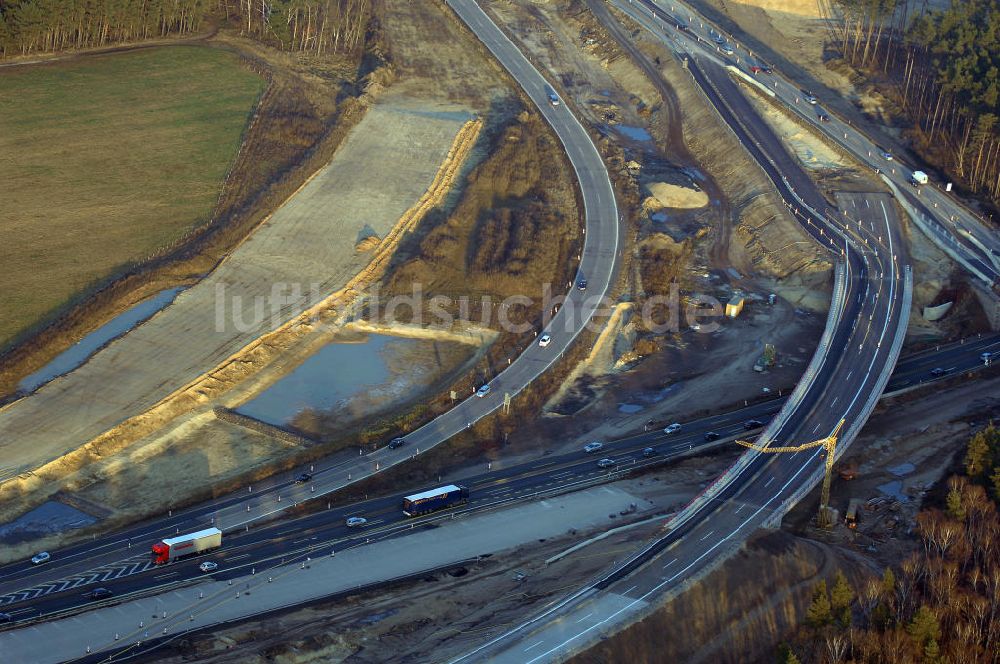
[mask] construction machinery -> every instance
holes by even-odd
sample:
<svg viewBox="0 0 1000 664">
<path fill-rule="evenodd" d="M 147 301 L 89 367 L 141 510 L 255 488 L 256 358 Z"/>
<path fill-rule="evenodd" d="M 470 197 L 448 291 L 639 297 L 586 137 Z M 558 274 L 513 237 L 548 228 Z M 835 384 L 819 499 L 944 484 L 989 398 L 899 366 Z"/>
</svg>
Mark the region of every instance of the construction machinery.
<svg viewBox="0 0 1000 664">
<path fill-rule="evenodd" d="M 821 502 L 819 510 L 818 522 L 821 527 L 831 527 L 836 519 L 829 505 L 831 480 L 833 464 L 836 454 L 836 447 L 837 437 L 844 423 L 843 418 L 837 425 L 829 436 L 824 438 L 796 446 L 760 446 L 752 442 L 741 440 L 735 440 L 737 444 L 762 453 L 794 453 L 818 447 L 824 447 L 825 463 L 825 471 L 822 487 Z"/>
<path fill-rule="evenodd" d="M 759 356 L 754 365 L 754 370 L 758 372 L 762 372 L 774 366 L 776 359 L 776 350 L 774 345 L 766 342 L 761 356 Z"/>
</svg>

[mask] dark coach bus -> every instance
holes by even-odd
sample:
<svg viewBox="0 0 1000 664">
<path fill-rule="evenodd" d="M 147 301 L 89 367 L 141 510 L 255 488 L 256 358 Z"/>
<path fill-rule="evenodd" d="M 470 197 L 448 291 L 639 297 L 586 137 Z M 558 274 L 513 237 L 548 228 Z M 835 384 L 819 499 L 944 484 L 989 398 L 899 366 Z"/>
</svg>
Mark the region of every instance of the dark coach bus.
<svg viewBox="0 0 1000 664">
<path fill-rule="evenodd" d="M 467 503 L 469 496 L 469 490 L 466 486 L 454 485 L 447 485 L 408 496 L 403 499 L 403 511 L 405 515 L 411 517 L 425 514 L 457 505 Z"/>
</svg>

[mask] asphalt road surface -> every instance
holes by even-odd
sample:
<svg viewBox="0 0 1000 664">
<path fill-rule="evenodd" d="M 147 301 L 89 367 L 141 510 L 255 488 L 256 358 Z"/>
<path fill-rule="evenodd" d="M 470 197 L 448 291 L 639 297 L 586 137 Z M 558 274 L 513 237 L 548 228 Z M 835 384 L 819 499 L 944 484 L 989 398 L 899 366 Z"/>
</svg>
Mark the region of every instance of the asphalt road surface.
<svg viewBox="0 0 1000 664">
<path fill-rule="evenodd" d="M 891 210 L 877 197 L 864 197 L 858 215 L 882 233 L 837 218 L 839 232 L 848 233 L 851 243 L 841 253 L 841 237 L 831 225 L 835 210 L 818 218 L 804 212 L 806 228 L 835 254 L 840 253 L 850 272 L 841 315 L 827 355 L 810 389 L 772 437 L 783 442 L 804 442 L 828 434 L 841 419 L 860 422 L 867 416 L 872 396 L 880 392 L 882 369 L 894 361 L 892 339 L 903 307 L 901 255 L 905 257 Z M 692 517 L 676 525 L 669 537 L 636 556 L 634 566 L 624 566 L 582 591 L 590 595 L 617 596 L 627 607 L 697 574 L 716 554 L 739 542 L 814 482 L 820 463 L 818 451 L 798 455 L 755 455 Z M 365 538 L 390 535 L 397 524 L 400 495 L 317 514 L 297 522 L 285 522 L 226 539 L 221 574 L 246 574 L 246 565 L 302 554 L 316 538 L 324 545 L 350 546 L 362 536 L 342 526 L 345 516 L 372 516 Z M 742 434 L 745 419 L 771 417 L 782 404 L 770 401 L 733 414 L 685 424 L 681 433 L 668 435 L 658 431 L 610 444 L 600 454 L 619 460 L 618 468 L 650 462 L 637 453 L 649 444 L 659 448 L 656 462 L 692 452 L 705 444 L 704 432 L 712 430 L 727 438 Z M 572 481 L 604 481 L 606 473 L 581 452 L 552 460 L 542 469 L 537 463 L 487 474 L 471 483 L 476 498 L 467 510 L 487 501 L 503 499 L 492 487 L 501 484 L 512 497 L 527 497 Z M 67 578 L 76 563 L 86 568 L 72 573 L 94 572 L 95 554 L 117 557 L 117 563 L 141 566 L 154 527 L 162 534 L 162 523 L 138 528 L 134 537 L 147 539 L 134 561 L 122 560 L 122 536 L 62 551 L 48 569 L 9 565 L 0 574 L 3 592 L 37 588 Z M 80 586 L 100 582 L 120 596 L 195 577 L 195 562 L 173 565 L 168 579 L 159 568 L 138 569 L 112 578 L 84 581 L 74 588 L 57 588 L 9 604 L 20 620 L 80 606 Z M 451 1 L 454 8 L 486 42 L 529 92 L 554 126 L 564 111 L 567 127 L 576 124 L 587 144 L 575 146 L 583 155 L 594 146 L 564 105 L 548 106 L 544 81 L 518 52 L 472 2 Z M 786 167 L 779 152 L 774 152 L 776 138 L 734 122 L 734 131 L 760 161 L 790 206 L 798 199 L 814 206 L 828 206 L 794 162 Z M 617 252 L 617 211 L 607 182 L 609 197 L 592 203 L 610 206 L 611 215 L 594 216 L 588 204 L 588 247 L 580 270 L 590 281 L 590 291 L 604 292 L 609 284 Z M 536 376 L 566 347 L 580 326 L 566 323 L 573 308 L 580 323 L 589 314 L 584 292 L 574 290 L 575 307 L 563 307 L 567 317 L 553 320 L 553 344 L 516 360 L 534 359 Z M 978 353 L 996 340 L 976 340 L 935 354 L 921 355 L 906 382 L 917 381 L 931 363 L 954 371 L 979 364 Z M 742 113 L 739 92 L 722 69 L 694 62 L 694 72 L 730 115 Z M 497 394 L 519 389 L 507 370 L 492 384 L 491 396 L 464 402 L 466 416 L 495 411 Z M 545 643 L 523 661 L 551 657 L 573 646 L 609 618 L 604 613 L 589 623 L 584 620 L 569 642 Z M 635 583 L 635 569 L 670 547 L 669 574 Z M 495 652 L 516 652 L 515 642 L 548 624 L 542 619 L 507 633 L 491 645 Z M 600 171 L 582 170 L 574 159 L 582 185 L 591 171 L 591 183 L 607 176 L 596 150 L 592 152 Z M 408 435 L 408 445 L 419 446 L 424 440 Z M 591 220 L 603 231 L 596 242 Z M 571 144 L 560 134 L 573 160 Z M 857 210 L 859 201 L 851 199 L 850 207 Z M 598 266 L 608 268 L 604 278 Z"/>
<path fill-rule="evenodd" d="M 400 507 L 403 496 L 421 488 L 345 505 L 341 504 L 308 516 L 284 519 L 250 531 L 227 536 L 221 551 L 158 569 L 151 562 L 150 547 L 162 536 L 204 528 L 209 508 L 138 527 L 53 552 L 53 562 L 33 567 L 26 561 L 0 567 L 0 612 L 10 612 L 21 624 L 70 609 L 90 606 L 83 593 L 96 586 L 111 588 L 117 601 L 132 593 L 147 594 L 202 575 L 196 566 L 205 559 L 221 563 L 215 578 L 237 578 L 252 568 L 265 569 L 283 559 L 293 560 L 314 550 L 316 546 L 344 548 L 368 539 L 394 536 L 399 523 L 413 523 L 402 518 Z M 770 422 L 788 397 L 781 397 L 717 415 L 684 422 L 682 431 L 665 435 L 662 421 L 649 431 L 606 443 L 600 452 L 588 455 L 582 451 L 549 456 L 512 467 L 487 471 L 464 482 L 473 490 L 472 502 L 462 512 L 478 510 L 499 500 L 528 500 L 540 492 L 562 491 L 594 481 L 609 481 L 638 468 L 705 452 L 710 447 L 731 445 L 734 438 L 757 436 L 759 428 L 746 429 L 747 421 Z M 942 346 L 907 358 L 899 363 L 887 389 L 888 393 L 951 378 L 983 367 L 982 352 L 1000 352 L 1000 335 L 991 335 Z M 276 491 L 309 493 L 307 486 L 286 477 L 283 484 L 270 490 L 272 497 Z M 365 529 L 357 531 L 345 527 L 345 518 L 356 515 L 370 520 Z M 620 462 L 611 472 L 597 469 L 596 460 L 607 457 Z M 655 447 L 656 455 L 648 460 L 640 454 L 647 447 Z M 719 434 L 719 440 L 705 440 L 708 432 Z M 941 377 L 931 374 L 938 367 L 946 372 Z M 318 472 L 312 481 L 323 482 L 323 472 Z"/>
<path fill-rule="evenodd" d="M 909 312 L 911 284 L 906 254 L 891 198 L 882 195 L 845 197 L 838 202 L 852 211 L 850 219 L 831 207 L 799 165 L 785 150 L 779 139 L 760 118 L 716 60 L 691 54 L 687 67 L 745 148 L 751 153 L 811 236 L 843 262 L 847 287 L 835 296 L 832 334 L 827 349 L 819 348 L 821 362 L 805 392 L 784 407 L 764 436 L 767 444 L 797 445 L 828 437 L 843 424 L 838 452 L 842 452 L 867 418 L 882 391 L 898 355 Z M 822 473 L 821 447 L 794 454 L 765 454 L 749 451 L 672 522 L 672 532 L 608 574 L 555 606 L 498 635 L 484 645 L 474 648 L 462 660 L 488 657 L 528 663 L 562 658 L 595 640 L 605 630 L 651 600 L 697 576 L 719 558 L 735 550 L 752 532 L 777 520 L 819 480 Z M 644 583 L 635 583 L 635 570 L 655 567 L 668 548 L 672 560 Z M 609 616 L 607 601 L 617 607 Z"/>
<path fill-rule="evenodd" d="M 615 4 L 657 34 L 668 39 L 671 44 L 691 53 L 710 57 L 717 62 L 736 68 L 773 92 L 773 98 L 804 120 L 811 128 L 848 151 L 862 164 L 878 172 L 893 182 L 899 192 L 930 219 L 930 239 L 949 252 L 956 251 L 976 276 L 989 284 L 1000 281 L 1000 234 L 971 212 L 959 201 L 945 191 L 945 183 L 937 182 L 916 186 L 911 183 L 912 172 L 920 168 L 904 163 L 850 123 L 843 120 L 824 106 L 823 100 L 776 71 L 769 73 L 754 70 L 768 65 L 745 46 L 718 31 L 691 8 L 675 0 L 615 0 Z M 686 29 L 677 28 L 682 22 Z"/>
</svg>

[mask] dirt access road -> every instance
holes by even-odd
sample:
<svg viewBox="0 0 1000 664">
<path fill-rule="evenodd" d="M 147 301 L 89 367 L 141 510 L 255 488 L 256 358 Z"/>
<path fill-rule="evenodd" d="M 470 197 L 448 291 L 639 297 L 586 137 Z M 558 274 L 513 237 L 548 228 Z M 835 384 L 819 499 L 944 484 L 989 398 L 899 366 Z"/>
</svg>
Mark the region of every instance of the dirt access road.
<svg viewBox="0 0 1000 664">
<path fill-rule="evenodd" d="M 431 183 L 460 129 L 472 116 L 468 108 L 445 102 L 418 101 L 390 95 L 372 108 L 346 140 L 331 162 L 280 208 L 203 281 L 180 295 L 171 306 L 94 356 L 87 364 L 0 411 L 0 453 L 7 468 L 33 469 L 59 458 L 128 418 L 137 415 L 212 368 L 255 339 L 342 288 L 371 258 L 354 250 L 357 243 L 371 234 L 383 238 Z"/>
</svg>

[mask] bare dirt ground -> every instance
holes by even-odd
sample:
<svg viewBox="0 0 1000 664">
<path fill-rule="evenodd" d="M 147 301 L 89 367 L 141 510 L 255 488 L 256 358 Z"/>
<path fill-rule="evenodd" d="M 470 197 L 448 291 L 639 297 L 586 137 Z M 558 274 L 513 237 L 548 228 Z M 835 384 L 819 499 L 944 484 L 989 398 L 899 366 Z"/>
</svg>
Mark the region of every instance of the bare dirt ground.
<svg viewBox="0 0 1000 664">
<path fill-rule="evenodd" d="M 897 212 L 903 221 L 904 233 L 909 243 L 911 263 L 914 267 L 915 278 L 913 304 L 907 336 L 912 343 L 924 339 L 947 338 L 961 332 L 962 327 L 970 331 L 981 329 L 981 315 L 964 277 L 950 259 L 919 230 L 911 223 L 903 210 Z M 797 118 L 768 103 L 751 90 L 748 96 L 761 115 L 775 130 L 792 154 L 796 155 L 803 165 L 814 172 L 821 185 L 834 189 L 885 191 L 884 185 L 854 161 L 816 135 Z M 959 304 L 940 321 L 929 321 L 923 317 L 923 307 L 950 300 Z"/>
<path fill-rule="evenodd" d="M 552 73 L 563 94 L 604 136 L 622 149 L 623 168 L 643 186 L 670 179 L 672 186 L 712 198 L 707 209 L 691 212 L 671 209 L 662 221 L 650 217 L 653 210 L 636 210 L 633 276 L 628 287 L 639 297 L 637 308 L 616 319 L 618 327 L 598 352 L 584 359 L 545 407 L 557 419 L 515 432 L 516 438 L 557 435 L 568 446 L 577 445 L 580 435 L 615 436 L 640 430 L 647 419 L 681 419 L 711 403 L 723 383 L 733 406 L 762 396 L 764 387 L 776 391 L 794 383 L 811 351 L 810 332 L 822 325 L 821 317 L 806 310 L 826 311 L 825 264 L 798 227 L 774 201 L 768 185 L 754 165 L 733 156 L 740 152 L 686 75 L 659 46 L 639 38 L 639 54 L 663 77 L 658 89 L 605 32 L 582 3 L 558 2 L 544 5 L 518 1 L 490 6 L 536 61 Z M 637 322 L 642 293 L 659 293 L 675 278 L 686 288 L 727 301 L 738 287 L 752 300 L 746 319 L 724 323 L 722 331 L 712 334 L 648 335 Z M 751 370 L 765 343 L 777 344 L 780 364 L 764 376 Z M 771 291 L 785 297 L 773 308 L 761 305 Z M 620 405 L 639 411 L 629 414 L 619 411 Z"/>
<path fill-rule="evenodd" d="M 429 185 L 459 128 L 472 116 L 469 107 L 450 102 L 451 89 L 441 92 L 426 82 L 415 87 L 426 95 L 420 100 L 395 92 L 366 116 L 365 125 L 354 132 L 332 161 L 214 272 L 210 278 L 184 293 L 173 305 L 102 352 L 77 371 L 46 386 L 36 394 L 6 407 L 0 414 L 0 426 L 6 433 L 5 464 L 31 467 L 75 447 L 149 405 L 234 352 L 246 342 L 340 286 L 366 264 L 368 256 L 354 253 L 360 235 L 385 237 L 402 214 Z M 467 73 L 483 63 L 473 54 L 454 58 L 465 63 L 455 74 Z M 93 392 L 84 386 L 101 383 L 102 399 L 94 402 Z M 495 90 L 497 81 L 482 75 L 487 91 Z M 402 71 L 411 73 L 418 63 L 407 60 Z M 280 302 L 281 296 L 300 294 L 296 302 Z M 173 367 L 173 376 L 161 376 L 164 367 Z M 391 170 L 393 178 L 378 177 Z M 205 315 L 189 315 L 188 309 Z"/>
<path fill-rule="evenodd" d="M 851 498 L 859 498 L 871 502 L 871 508 L 862 512 L 858 529 L 854 532 L 840 525 L 827 541 L 843 545 L 868 557 L 876 568 L 899 562 L 917 541 L 910 533 L 924 494 L 946 477 L 953 464 L 961 461 L 968 440 L 974 432 L 986 425 L 1000 410 L 1000 378 L 995 377 L 966 381 L 959 377 L 947 390 L 938 390 L 918 396 L 904 396 L 881 403 L 876 414 L 838 463 L 840 468 L 856 467 L 859 475 L 853 480 L 834 479 L 830 503 L 844 515 Z M 819 500 L 814 495 L 805 500 L 786 520 L 792 527 L 801 526 Z"/>
<path fill-rule="evenodd" d="M 747 2 L 739 0 L 695 0 L 691 4 L 697 8 L 714 10 L 712 14 L 724 16 L 753 38 L 765 49 L 764 55 L 774 61 L 768 51 L 784 60 L 789 64 L 806 71 L 824 85 L 845 95 L 856 95 L 849 78 L 843 74 L 831 70 L 825 65 L 826 57 L 824 45 L 831 35 L 832 23 L 830 19 L 829 4 L 823 0 L 751 0 Z M 773 63 L 787 69 L 786 63 Z M 724 29 L 730 30 L 730 26 L 723 24 Z"/>
<path fill-rule="evenodd" d="M 674 421 L 683 422 L 699 414 L 723 408 L 739 407 L 765 396 L 786 391 L 794 385 L 811 357 L 813 346 L 802 338 L 811 332 L 818 338 L 824 322 L 823 317 L 794 307 L 782 300 L 773 307 L 758 299 L 748 304 L 739 319 L 722 319 L 720 330 L 713 332 L 689 331 L 665 343 L 662 350 L 630 369 L 613 373 L 606 366 L 603 372 L 594 372 L 568 389 L 562 401 L 552 406 L 548 418 L 538 425 L 551 436 L 558 429 L 567 449 L 577 446 L 587 439 L 615 438 L 641 431 L 650 419 L 660 428 Z M 754 372 L 753 365 L 762 352 L 765 343 L 773 343 L 777 350 L 777 365 L 763 373 Z M 720 397 L 720 384 L 725 386 L 724 397 Z"/>
<path fill-rule="evenodd" d="M 501 180 L 507 183 L 509 197 L 524 182 L 500 171 L 508 164 L 522 174 L 539 172 L 537 161 L 557 148 L 537 119 L 524 112 L 511 123 L 511 108 L 518 107 L 503 76 L 441 6 L 431 3 L 389 2 L 386 10 L 399 19 L 385 25 L 385 38 L 392 57 L 395 81 L 337 154 L 333 162 L 309 184 L 318 189 L 316 234 L 283 233 L 273 220 L 243 244 L 222 268 L 235 263 L 241 252 L 268 258 L 270 268 L 294 271 L 284 285 L 301 285 L 304 295 L 312 297 L 309 280 L 296 275 L 300 260 L 281 257 L 282 242 L 298 243 L 296 251 L 311 249 L 340 267 L 345 275 L 364 266 L 374 238 L 385 241 L 389 228 L 374 216 L 408 187 L 416 194 L 420 186 L 412 168 L 419 163 L 438 168 L 451 139 L 473 112 L 482 114 L 489 140 L 476 140 L 452 163 L 459 168 L 444 180 L 441 194 L 428 203 L 440 219 L 439 208 L 461 210 L 464 181 L 452 190 L 451 186 L 474 173 L 478 187 L 473 202 L 478 205 L 487 193 L 484 188 Z M 233 379 L 241 381 L 240 389 L 225 393 L 232 383 L 216 372 L 191 394 L 194 409 L 155 431 L 132 434 L 129 445 L 104 446 L 82 464 L 63 465 L 45 477 L 44 491 L 38 477 L 29 478 L 24 489 L 35 490 L 30 499 L 5 502 L 11 514 L 27 509 L 63 484 L 98 503 L 107 500 L 120 518 L 149 511 L 144 507 L 134 510 L 146 493 L 150 467 L 170 478 L 179 473 L 192 492 L 250 473 L 257 475 L 268 465 L 302 450 L 210 416 L 214 404 L 233 406 L 263 388 L 292 367 L 354 314 L 332 311 L 333 318 L 306 322 L 293 345 L 271 348 L 268 340 L 257 345 L 268 361 L 231 362 Z M 552 215 L 563 207 L 575 213 L 572 190 L 566 163 L 555 169 L 550 161 L 545 180 Z M 423 210 L 405 230 L 407 240 L 416 242 L 439 227 L 418 225 L 429 210 Z M 501 159 L 489 167 L 487 179 L 473 169 L 489 162 L 487 153 L 504 130 Z M 351 231 L 324 235 L 340 216 L 358 225 Z M 547 263 L 541 272 L 533 265 L 523 273 L 527 279 L 557 266 Z M 476 342 L 488 346 L 496 335 L 481 332 Z M 425 34 L 441 34 L 445 45 L 425 40 Z M 149 362 L 149 376 L 169 363 Z M 253 311 L 253 302 L 243 297 L 243 314 Z M 476 232 L 475 228 L 454 227 L 452 233 Z M 246 278 L 263 277 L 265 270 L 250 271 Z M 518 223 L 517 211 L 503 223 Z M 142 327 L 150 330 L 158 323 L 155 318 Z M 226 351 L 215 344 L 208 349 L 216 353 Z M 209 288 L 203 284 L 202 292 L 214 297 Z M 551 246 L 550 234 L 539 236 Z M 318 268 L 327 261 L 318 259 L 313 263 Z M 133 363 L 126 369 L 146 369 Z M 533 156 L 531 148 L 546 150 Z M 222 279 L 227 290 L 234 285 Z M 244 261 L 248 267 L 260 261 Z M 83 369 L 99 362 L 97 357 Z"/>
<path fill-rule="evenodd" d="M 901 137 L 906 120 L 901 120 L 898 107 L 873 84 L 865 80 L 841 60 L 838 48 L 842 23 L 840 10 L 836 3 L 826 0 L 690 0 L 690 4 L 785 73 L 818 94 L 823 104 L 851 122 L 872 132 L 885 147 L 898 154 L 906 154 L 908 147 Z M 910 0 L 908 10 L 913 17 L 923 8 L 932 9 L 938 1 Z"/>
<path fill-rule="evenodd" d="M 521 617 L 534 600 L 552 597 L 544 591 L 524 592 L 511 578 L 512 569 L 526 570 L 531 581 L 548 582 L 555 588 L 575 587 L 566 580 L 585 577 L 601 566 L 582 567 L 549 577 L 527 559 L 487 571 L 481 568 L 463 575 L 461 583 L 440 575 L 426 596 L 409 584 L 386 599 L 369 596 L 351 601 L 350 608 L 315 607 L 185 644 L 184 648 L 195 648 L 204 661 L 253 661 L 260 657 L 292 662 L 325 661 L 383 661 L 388 658 L 437 658 L 453 654 L 443 642 L 457 631 L 476 631 L 462 622 L 470 616 L 502 625 Z M 839 566 L 855 564 L 856 553 L 837 544 L 818 543 L 783 534 L 766 535 L 667 608 L 666 619 L 649 623 L 645 636 L 610 640 L 588 661 L 638 661 L 644 658 L 659 660 L 668 652 L 685 661 L 744 661 L 750 651 L 765 656 L 776 639 L 801 615 L 813 583 Z M 818 336 L 823 317 L 803 314 L 784 301 L 769 312 L 761 302 L 753 302 L 744 316 L 716 335 L 744 348 L 743 352 L 720 352 L 719 372 L 728 378 L 726 385 L 747 383 L 756 395 L 759 385 L 733 377 L 740 371 L 748 371 L 760 339 L 748 340 L 760 325 L 767 334 L 789 328 L 794 317 L 806 317 Z M 885 428 L 894 432 L 891 442 L 872 449 L 900 448 L 898 454 L 871 458 L 871 483 L 883 481 L 875 471 L 898 458 L 930 458 L 939 474 L 941 467 L 932 453 L 913 455 L 914 447 L 934 443 L 956 445 L 938 429 L 911 445 L 911 439 L 920 437 L 896 421 L 887 421 Z M 964 417 L 962 393 L 950 393 L 893 408 L 889 413 L 910 423 L 945 416 Z M 665 393 L 664 416 L 674 407 L 689 412 L 695 403 L 716 403 L 719 383 L 705 383 L 705 389 L 693 390 L 687 384 Z M 726 460 L 695 460 L 687 468 L 696 474 L 695 486 L 701 487 Z M 775 369 L 774 380 L 788 367 L 790 377 L 802 371 L 791 367 L 808 360 L 810 347 L 801 346 L 789 355 L 788 365 Z M 992 384 L 971 384 L 966 388 L 978 395 L 978 406 L 996 410 L 997 401 L 983 402 L 981 395 L 998 391 Z M 677 634 L 678 623 L 697 630 L 703 639 L 672 639 L 665 645 L 662 636 Z M 886 415 L 877 415 L 852 449 L 858 449 Z M 601 413 L 596 405 L 587 409 L 585 416 L 605 419 L 617 402 Z M 662 379 L 663 369 L 647 363 L 647 380 Z M 628 426 L 632 432 L 649 415 L 644 411 L 633 416 Z M 548 556 L 551 548 L 526 552 L 534 562 Z M 518 430 L 516 436 L 541 434 L 542 428 Z M 505 462 L 538 454 L 520 449 L 521 457 L 505 456 Z M 566 437 L 567 420 L 558 424 L 558 438 Z M 678 341 L 677 354 L 695 360 Z M 606 544 L 626 548 L 623 541 L 611 537 Z M 802 509 L 811 514 L 815 500 L 809 498 Z M 919 484 L 930 478 L 916 472 L 913 481 Z M 674 394 L 691 400 L 670 405 Z M 708 616 L 703 622 L 692 625 L 692 615 Z M 729 359 L 734 356 L 746 356 L 747 366 Z M 437 587 L 443 577 L 450 586 L 440 591 Z M 516 8 L 500 7 L 499 13 L 516 12 Z M 288 645 L 289 633 L 302 636 Z M 430 612 L 439 617 L 434 621 L 427 619 Z M 779 341 L 779 359 L 785 352 Z M 447 477 L 461 477 L 463 470 Z M 850 487 L 861 487 L 858 479 Z"/>
<path fill-rule="evenodd" d="M 415 109 L 410 100 L 390 97 L 370 110 L 327 167 L 322 170 L 202 282 L 180 294 L 171 305 L 100 352 L 80 368 L 0 411 L 0 434 L 5 462 L 14 467 L 35 468 L 77 448 L 125 419 L 137 415 L 251 342 L 340 289 L 371 260 L 368 255 L 354 252 L 360 234 L 388 235 L 401 216 L 429 187 L 469 113 L 453 106 Z M 95 402 L 90 386 L 101 385 L 101 398 Z M 378 176 L 390 169 L 397 175 L 389 180 Z"/>
<path fill-rule="evenodd" d="M 797 617 L 808 603 L 814 583 L 830 575 L 843 563 L 844 557 L 830 547 L 780 532 L 759 534 L 741 551 L 693 587 L 651 615 L 570 660 L 575 664 L 669 661 L 699 663 L 738 663 L 754 661 L 772 651 L 773 645 L 794 626 Z"/>
<path fill-rule="evenodd" d="M 750 94 L 749 97 L 760 114 L 775 130 L 785 144 L 807 169 L 824 172 L 836 171 L 854 165 L 838 151 L 832 148 L 812 132 L 804 129 L 802 125 L 772 105 L 763 101 L 756 94 Z"/>
</svg>

